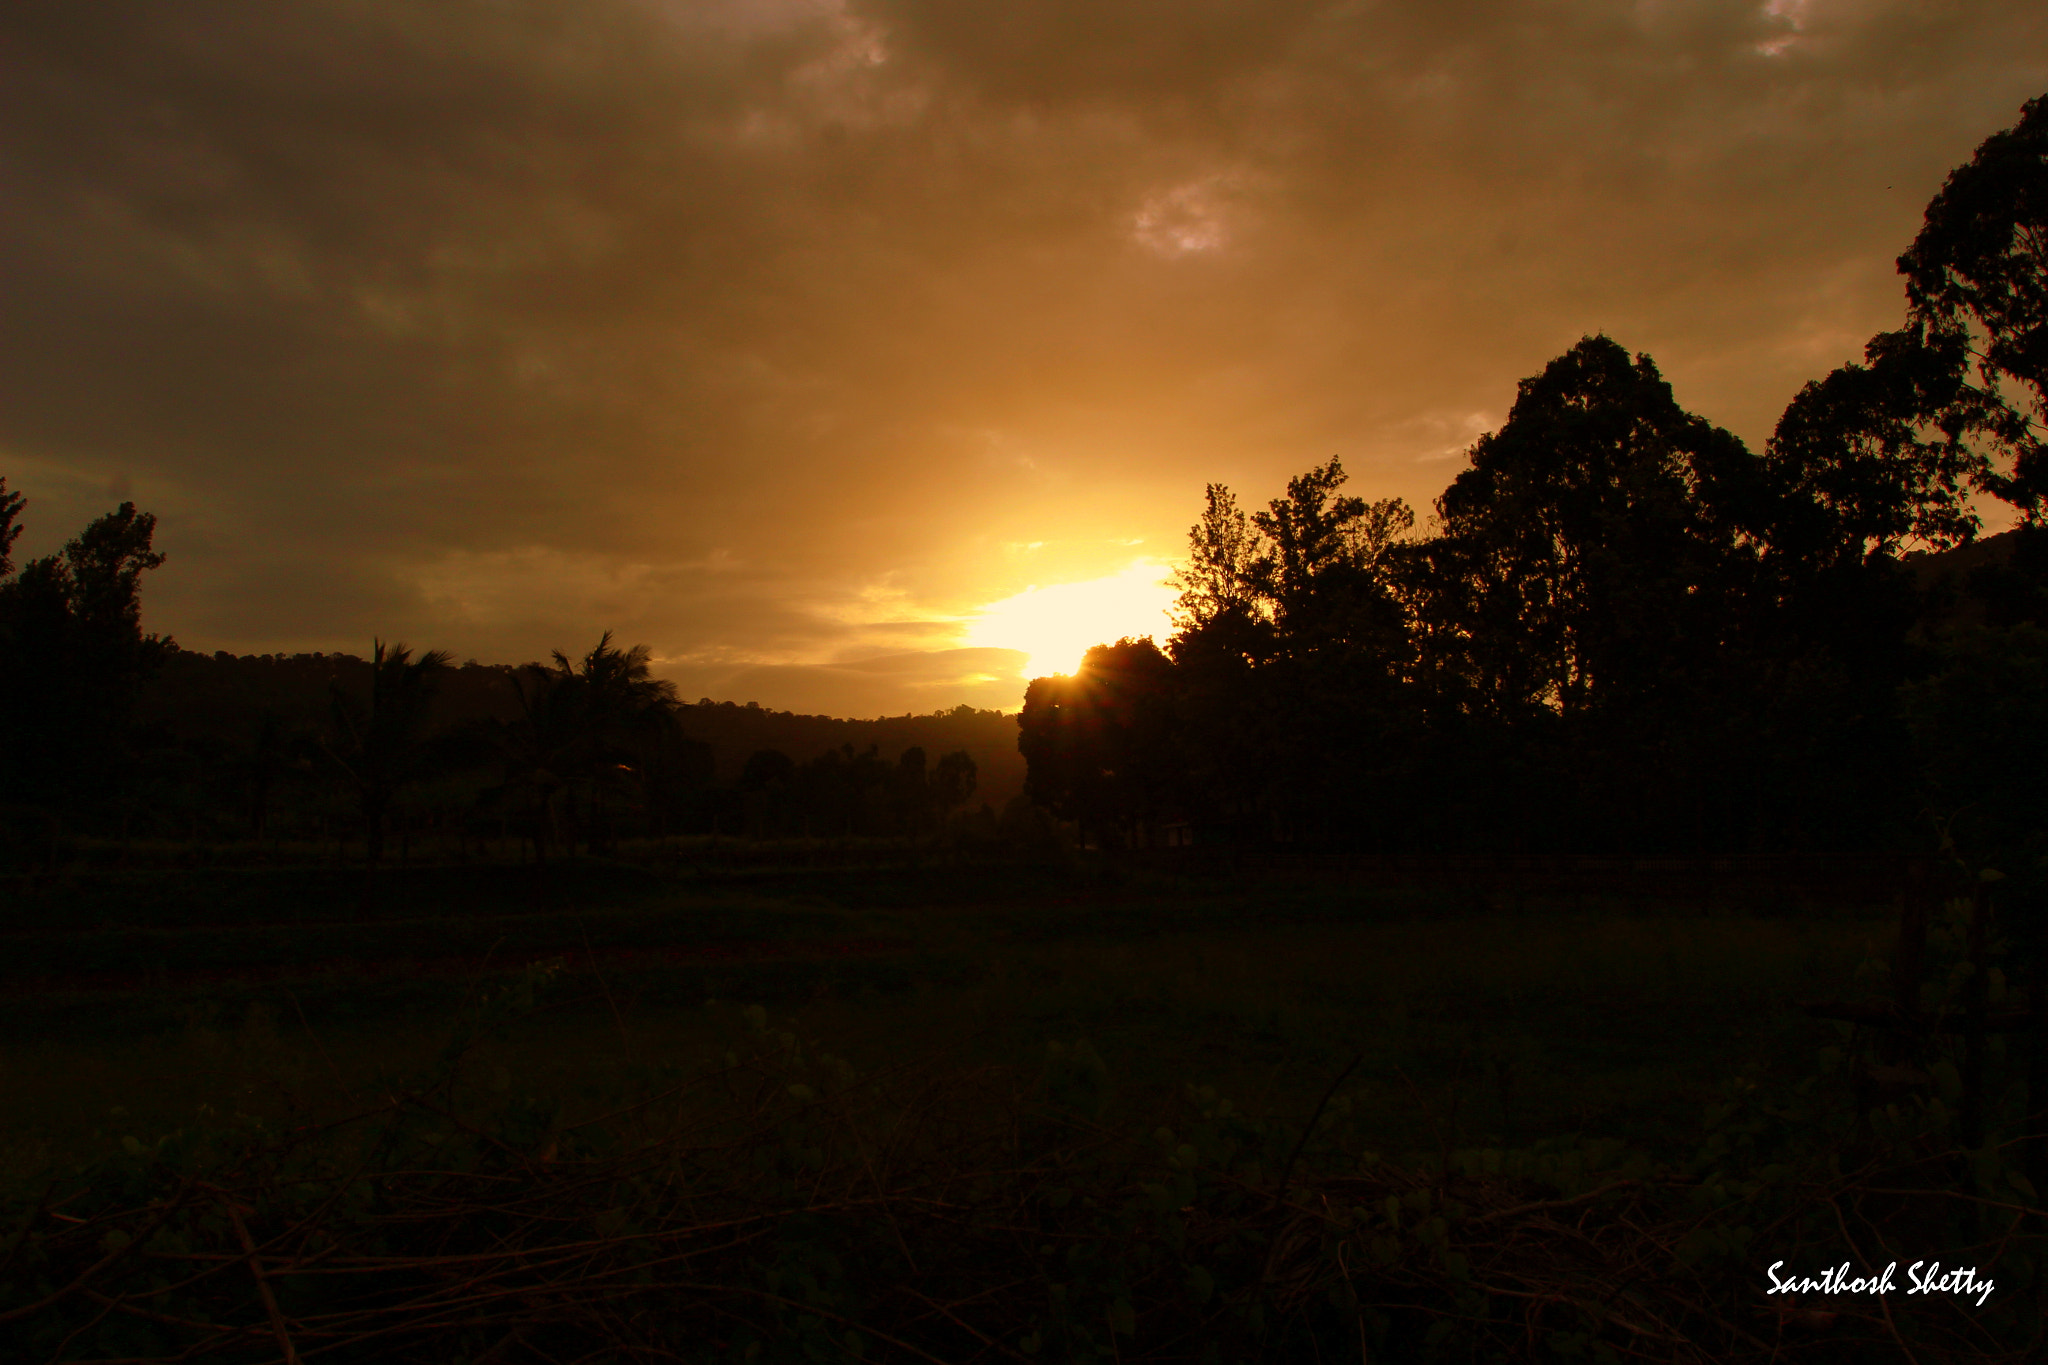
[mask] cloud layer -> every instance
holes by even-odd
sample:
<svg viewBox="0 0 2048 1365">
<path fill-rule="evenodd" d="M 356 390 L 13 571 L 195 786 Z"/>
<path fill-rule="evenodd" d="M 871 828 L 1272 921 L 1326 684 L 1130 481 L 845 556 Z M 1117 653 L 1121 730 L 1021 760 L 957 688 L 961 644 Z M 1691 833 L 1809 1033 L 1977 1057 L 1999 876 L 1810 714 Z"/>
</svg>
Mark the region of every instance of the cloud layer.
<svg viewBox="0 0 2048 1365">
<path fill-rule="evenodd" d="M 1290 474 L 1339 453 L 1362 492 L 1428 504 L 1525 375 L 1592 330 L 1655 355 L 1684 403 L 1758 443 L 1789 396 L 1900 314 L 1892 265 L 1942 176 L 2048 83 L 2048 17 L 2029 3 L 1396 3 L 826 0 L 510 0 L 110 3 L 22 0 L 0 12 L 0 271 L 0 472 L 31 497 L 24 550 L 46 551 L 121 496 L 159 512 L 170 563 L 148 584 L 148 622 L 204 649 L 365 649 L 372 633 L 495 660 L 584 647 L 603 629 L 650 643 L 687 692 L 854 715 L 1017 702 L 1004 659 L 955 649 L 979 604 L 1176 552 L 1209 480 L 1263 500 Z"/>
</svg>

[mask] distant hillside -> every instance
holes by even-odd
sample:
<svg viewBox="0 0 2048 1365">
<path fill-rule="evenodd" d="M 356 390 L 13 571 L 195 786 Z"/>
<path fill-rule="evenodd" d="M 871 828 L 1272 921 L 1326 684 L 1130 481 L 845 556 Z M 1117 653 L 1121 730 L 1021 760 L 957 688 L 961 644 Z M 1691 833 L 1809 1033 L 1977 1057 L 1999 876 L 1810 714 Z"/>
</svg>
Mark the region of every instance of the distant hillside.
<svg viewBox="0 0 2048 1365">
<path fill-rule="evenodd" d="M 964 749 L 977 763 L 979 782 L 974 804 L 986 801 L 998 810 L 1023 789 L 1025 766 L 1017 747 L 1016 717 L 962 706 L 946 713 L 854 720 L 771 711 L 752 704 L 699 701 L 679 708 L 686 735 L 712 747 L 717 783 L 734 782 L 752 752 L 778 749 L 800 764 L 848 743 L 858 752 L 873 744 L 891 762 L 908 747 L 922 746 L 931 760 Z M 270 715 L 287 728 L 317 731 L 329 724 L 331 687 L 365 695 L 369 685 L 369 665 L 362 657 L 340 654 L 239 656 L 176 650 L 140 700 L 139 720 L 174 739 L 246 748 Z M 518 712 L 512 684 L 516 666 L 469 663 L 448 671 L 437 697 L 436 723 L 448 726 L 483 717 L 510 719 Z"/>
<path fill-rule="evenodd" d="M 2011 563 L 2023 537 L 2018 527 L 1952 549 L 1936 553 L 1918 552 L 1907 555 L 1903 562 L 1911 570 L 1922 587 L 1926 587 L 1943 578 L 1969 574 L 1981 568 L 2004 566 Z"/>
<path fill-rule="evenodd" d="M 1923 636 L 1984 624 L 2007 626 L 2023 620 L 2040 621 L 2048 607 L 2040 585 L 2048 579 L 2048 528 L 2021 526 L 1942 553 L 1909 555 L 1904 561 L 1923 594 L 1921 629 Z"/>
</svg>

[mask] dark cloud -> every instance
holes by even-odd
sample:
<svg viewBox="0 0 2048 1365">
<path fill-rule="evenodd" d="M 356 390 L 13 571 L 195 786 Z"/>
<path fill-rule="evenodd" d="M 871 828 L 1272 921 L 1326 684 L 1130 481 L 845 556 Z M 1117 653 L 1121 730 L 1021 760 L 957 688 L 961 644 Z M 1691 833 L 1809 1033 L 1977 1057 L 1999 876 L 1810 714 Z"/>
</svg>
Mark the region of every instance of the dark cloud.
<svg viewBox="0 0 2048 1365">
<path fill-rule="evenodd" d="M 918 710 L 955 661 L 899 676 L 831 661 L 947 646 L 954 617 L 1030 584 L 1091 577 L 1175 548 L 1212 478 L 1255 498 L 1335 452 L 1369 492 L 1427 503 L 1528 372 L 1594 329 L 1655 355 L 1687 405 L 1759 441 L 1790 394 L 1899 315 L 1892 263 L 1944 173 L 2048 84 L 2048 22 L 2037 4 L 1484 0 L 1447 4 L 867 0 L 654 0 L 97 4 L 20 0 L 0 13 L 0 270 L 0 471 L 32 497 L 28 546 L 46 550 L 76 529 L 117 477 L 161 516 L 171 562 L 151 585 L 151 623 L 203 648 L 362 647 L 369 631 L 485 657 L 531 658 L 613 627 L 693 676 L 764 688 L 805 677 L 805 709 Z"/>
<path fill-rule="evenodd" d="M 993 99 L 1047 105 L 1093 100 L 1117 107 L 1137 101 L 1176 112 L 1216 100 L 1235 83 L 1299 57 L 1328 6 L 1308 0 L 1134 0 L 1108 5 L 1081 0 L 1039 0 L 985 7 L 951 4 L 944 0 L 876 0 L 859 10 L 880 25 L 896 53 L 944 72 L 951 79 Z"/>
</svg>

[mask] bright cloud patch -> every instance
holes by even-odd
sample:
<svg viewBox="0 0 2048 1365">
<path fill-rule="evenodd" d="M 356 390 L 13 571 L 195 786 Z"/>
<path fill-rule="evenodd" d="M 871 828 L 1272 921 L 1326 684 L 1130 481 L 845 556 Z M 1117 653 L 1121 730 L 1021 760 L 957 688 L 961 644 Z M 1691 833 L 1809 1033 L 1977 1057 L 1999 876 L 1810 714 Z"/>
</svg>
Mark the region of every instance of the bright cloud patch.
<svg viewBox="0 0 2048 1365">
<path fill-rule="evenodd" d="M 1208 181 L 1180 186 L 1150 197 L 1133 218 L 1132 233 L 1141 243 L 1161 255 L 1174 256 L 1218 250 L 1227 244 L 1229 236 L 1218 186 Z"/>
<path fill-rule="evenodd" d="M 1171 566 L 1143 557 L 1117 573 L 1091 580 L 1035 587 L 984 606 L 968 626 L 964 639 L 967 645 L 1023 650 L 1028 656 L 1026 677 L 1075 672 L 1088 648 L 1127 636 L 1165 636 L 1172 628 L 1166 613 L 1179 594 L 1165 582 Z"/>
<path fill-rule="evenodd" d="M 1811 0 L 1768 0 L 1762 9 L 1766 18 L 1783 27 L 1778 35 L 1756 45 L 1756 50 L 1766 56 L 1775 57 L 1781 56 L 1802 38 L 1806 25 L 1806 12 Z"/>
</svg>

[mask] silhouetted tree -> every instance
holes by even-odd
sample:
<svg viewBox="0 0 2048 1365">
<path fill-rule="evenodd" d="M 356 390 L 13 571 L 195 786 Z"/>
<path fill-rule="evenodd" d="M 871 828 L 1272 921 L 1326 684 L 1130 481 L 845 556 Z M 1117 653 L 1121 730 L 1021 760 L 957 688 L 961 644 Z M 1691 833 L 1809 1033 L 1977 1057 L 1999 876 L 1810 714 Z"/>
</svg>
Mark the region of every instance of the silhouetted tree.
<svg viewBox="0 0 2048 1365">
<path fill-rule="evenodd" d="M 792 790 L 798 767 L 789 756 L 778 750 L 764 749 L 750 754 L 742 770 L 737 786 L 745 832 L 758 837 L 785 833 Z"/>
<path fill-rule="evenodd" d="M 750 755 L 739 778 L 739 789 L 743 791 L 756 791 L 765 790 L 778 783 L 786 783 L 795 773 L 795 764 L 787 755 L 775 750 L 760 750 Z"/>
<path fill-rule="evenodd" d="M 591 651 L 574 664 L 560 651 L 553 653 L 557 684 L 571 695 L 579 741 L 568 791 L 572 802 L 581 806 L 586 835 L 593 849 L 604 847 L 610 840 L 612 810 L 617 803 L 633 800 L 640 773 L 641 756 L 673 721 L 678 697 L 673 683 L 652 676 L 650 648 L 640 643 L 624 651 L 612 645 L 607 631 Z"/>
<path fill-rule="evenodd" d="M 935 801 L 931 774 L 927 770 L 927 755 L 922 746 L 912 746 L 902 751 L 890 787 L 892 813 L 899 828 L 908 833 L 922 833 L 929 826 Z"/>
<path fill-rule="evenodd" d="M 173 643 L 140 630 L 139 576 L 163 564 L 165 556 L 152 548 L 156 519 L 128 502 L 93 522 L 58 554 L 32 560 L 15 575 L 10 550 L 21 529 L 16 523 L 25 500 L 0 482 L 0 712 L 10 722 L 0 729 L 0 784 L 14 801 L 45 807 L 75 808 L 107 794 L 125 773 L 137 687 L 158 668 Z"/>
<path fill-rule="evenodd" d="M 1214 629 L 1229 619 L 1247 626 L 1266 624 L 1270 614 L 1261 592 L 1261 584 L 1270 577 L 1270 555 L 1250 517 L 1240 509 L 1233 494 L 1225 485 L 1212 483 L 1206 487 L 1206 505 L 1202 520 L 1190 529 L 1189 559 L 1169 580 L 1181 590 L 1172 617 L 1181 634 Z"/>
<path fill-rule="evenodd" d="M 1190 530 L 1188 562 L 1171 580 L 1182 590 L 1173 612 L 1179 639 L 1198 635 L 1256 661 L 1283 647 L 1312 648 L 1360 629 L 1373 633 L 1399 618 L 1382 570 L 1397 540 L 1413 526 L 1413 512 L 1398 498 L 1373 503 L 1337 492 L 1348 481 L 1340 460 L 1335 459 L 1290 480 L 1284 496 L 1273 500 L 1265 511 L 1247 515 L 1225 485 L 1209 484 L 1204 517 Z"/>
<path fill-rule="evenodd" d="M 404 644 L 387 647 L 381 640 L 373 642 L 369 695 L 361 699 L 336 686 L 332 692 L 334 740 L 327 745 L 327 754 L 355 793 L 365 835 L 366 861 L 374 865 L 381 860 L 393 804 L 400 791 L 423 776 L 428 766 L 427 722 L 435 691 L 451 657 L 444 651 L 429 651 L 415 659 Z"/>
<path fill-rule="evenodd" d="M 2028 102 L 2017 125 L 1987 139 L 1929 203 L 1921 231 L 1897 264 L 1906 281 L 1907 325 L 1871 338 L 1862 364 L 1846 365 L 1801 391 L 1781 420 L 1768 450 L 1772 516 L 1758 534 L 1774 608 L 1772 654 L 1782 670 L 1784 703 L 1760 730 L 1774 736 L 1799 780 L 1777 786 L 1799 813 L 1869 809 L 1856 794 L 1892 787 L 1909 754 L 1897 691 L 1932 665 L 1908 635 L 1925 606 L 1897 556 L 1910 546 L 1939 550 L 1970 541 L 1980 526 L 1967 497 L 1972 487 L 2002 497 L 2037 522 L 2048 483 L 2041 445 L 2048 414 L 2048 97 Z M 2031 568 L 2048 558 L 2032 548 L 1984 575 L 1999 619 L 2025 619 L 2048 600 Z"/>
<path fill-rule="evenodd" d="M 881 833 L 887 822 L 887 786 L 895 770 L 880 758 L 879 745 L 871 743 L 866 750 L 856 753 L 850 743 L 841 747 L 846 760 L 846 775 L 845 816 L 840 829 L 845 833 Z"/>
<path fill-rule="evenodd" d="M 1564 716 L 1642 696 L 1720 646 L 1728 620 L 1727 597 L 1746 554 L 1730 518 L 1706 498 L 1733 481 L 1728 470 L 1751 461 L 1738 438 L 1680 409 L 1649 356 L 1634 356 L 1604 336 L 1586 338 L 1522 385 L 1505 426 L 1475 443 L 1466 468 L 1437 502 L 1443 532 L 1429 547 L 1422 616 L 1431 653 L 1468 690 L 1472 706 L 1516 720 L 1538 709 Z"/>
<path fill-rule="evenodd" d="M 1284 497 L 1273 500 L 1266 511 L 1252 515 L 1251 522 L 1261 536 L 1262 548 L 1250 561 L 1254 593 L 1287 642 L 1311 647 L 1332 638 L 1343 639 L 1361 626 L 1369 632 L 1384 623 L 1377 608 L 1392 604 L 1376 571 L 1398 538 L 1413 526 L 1413 512 L 1398 498 L 1373 503 L 1337 492 L 1348 478 L 1335 457 L 1322 466 L 1290 480 Z"/>
<path fill-rule="evenodd" d="M 236 764 L 237 775 L 246 786 L 247 812 L 250 837 L 260 842 L 268 836 L 274 795 L 280 783 L 295 774 L 312 773 L 319 750 L 317 742 L 311 735 L 291 727 L 276 710 L 264 707 L 257 716 L 254 733 Z"/>
<path fill-rule="evenodd" d="M 1157 814 L 1171 782 L 1172 750 L 1169 690 L 1173 664 L 1149 639 L 1124 639 L 1089 649 L 1075 675 L 1039 678 L 1030 683 L 1019 719 L 1019 746 L 1028 761 L 1027 793 L 1061 819 L 1079 822 L 1084 835 L 1105 844 L 1126 842 L 1140 821 Z"/>
<path fill-rule="evenodd" d="M 519 718 L 497 728 L 497 742 L 507 770 L 501 792 L 522 788 L 532 795 L 536 857 L 544 861 L 548 844 L 556 840 L 563 802 L 573 831 L 580 829 L 596 848 L 609 838 L 611 805 L 632 795 L 640 776 L 641 754 L 667 744 L 677 699 L 673 684 L 651 675 L 651 650 L 642 644 L 621 651 L 606 632 L 590 652 L 574 662 L 562 651 L 554 651 L 552 668 L 532 666 L 513 679 Z"/>
<path fill-rule="evenodd" d="M 1105 838 L 1168 811 L 1211 825 L 1385 848 L 1422 838 L 1440 845 L 1721 846 L 1755 836 L 1757 773 L 1796 789 L 1759 736 L 1825 772 L 1838 769 L 1869 789 L 1870 766 L 1900 760 L 1896 707 L 1877 704 L 1850 679 L 1859 656 L 1802 625 L 1799 613 L 1828 600 L 1836 628 L 1867 641 L 1900 640 L 1904 625 L 1863 585 L 1846 597 L 1793 581 L 1834 563 L 1862 564 L 1847 539 L 1933 521 L 1935 503 L 1866 450 L 1828 469 L 1789 437 L 1770 462 L 1754 457 L 1736 437 L 1681 409 L 1652 361 L 1590 336 L 1522 385 L 1506 425 L 1473 445 L 1469 466 L 1438 501 L 1439 535 L 1417 542 L 1404 504 L 1343 496 L 1337 460 L 1298 476 L 1263 513 L 1245 515 L 1227 488 L 1210 485 L 1204 517 L 1192 530 L 1170 663 L 1102 656 L 1099 675 L 1035 681 L 1019 724 L 1034 799 Z M 1888 657 L 1876 686 L 1880 701 L 1900 675 Z M 1121 693 L 1147 698 L 1135 709 L 1105 701 Z M 1834 806 L 1867 815 L 1870 802 L 1842 798 Z"/>
<path fill-rule="evenodd" d="M 534 665 L 515 674 L 512 681 L 517 717 L 491 726 L 491 739 L 502 765 L 502 782 L 485 794 L 488 800 L 502 800 L 512 792 L 524 792 L 530 801 L 529 828 L 537 862 L 544 864 L 557 837 L 557 798 L 574 776 L 582 745 L 579 710 L 572 686 L 565 685 L 563 675 Z"/>
<path fill-rule="evenodd" d="M 1168 647 L 1175 666 L 1168 710 L 1176 737 L 1174 813 L 1214 831 L 1276 821 L 1303 832 L 1365 785 L 1385 786 L 1383 735 L 1404 725 L 1412 703 L 1413 641 L 1401 587 L 1405 536 L 1414 526 L 1413 512 L 1398 498 L 1372 502 L 1340 492 L 1348 477 L 1335 458 L 1289 481 L 1285 494 L 1249 516 L 1223 485 L 1209 485 L 1204 518 L 1190 530 L 1190 562 L 1175 580 L 1183 590 L 1173 617 L 1179 628 Z"/>
<path fill-rule="evenodd" d="M 932 774 L 930 789 L 942 819 L 966 804 L 976 791 L 978 779 L 977 765 L 965 750 L 950 752 L 940 758 Z"/>
<path fill-rule="evenodd" d="M 16 521 L 25 504 L 25 496 L 17 491 L 9 492 L 4 477 L 0 477 L 0 580 L 8 577 L 15 571 L 11 554 L 12 546 L 21 533 L 23 528 Z"/>
<path fill-rule="evenodd" d="M 846 836 L 869 831 L 876 822 L 868 806 L 878 798 L 890 772 L 881 761 L 877 744 L 859 753 L 848 743 L 825 751 L 797 771 L 794 787 L 794 803 L 805 834 L 816 836 Z"/>
<path fill-rule="evenodd" d="M 1897 263 L 1906 280 L 1912 334 L 1959 373 L 1973 368 L 1977 382 L 1939 395 L 1947 401 L 1928 414 L 1942 427 L 1979 436 L 1991 457 L 1975 472 L 1981 486 L 2035 516 L 2048 495 L 2048 297 L 2048 94 L 2027 102 L 2016 125 L 1986 138 L 1966 165 L 1954 169 L 1926 210 L 1922 230 Z"/>
<path fill-rule="evenodd" d="M 1927 335 L 1910 329 L 1875 336 L 1866 348 L 1866 364 L 1844 366 L 1803 388 L 1782 415 L 1765 454 L 1772 499 L 1767 520 L 1754 531 L 1775 573 L 1796 580 L 1878 555 L 1896 556 L 1912 539 L 1929 548 L 1947 548 L 1971 539 L 1980 524 L 1964 497 L 1967 485 L 1987 472 L 1984 459 L 1965 444 L 1966 339 L 1956 331 Z"/>
</svg>

